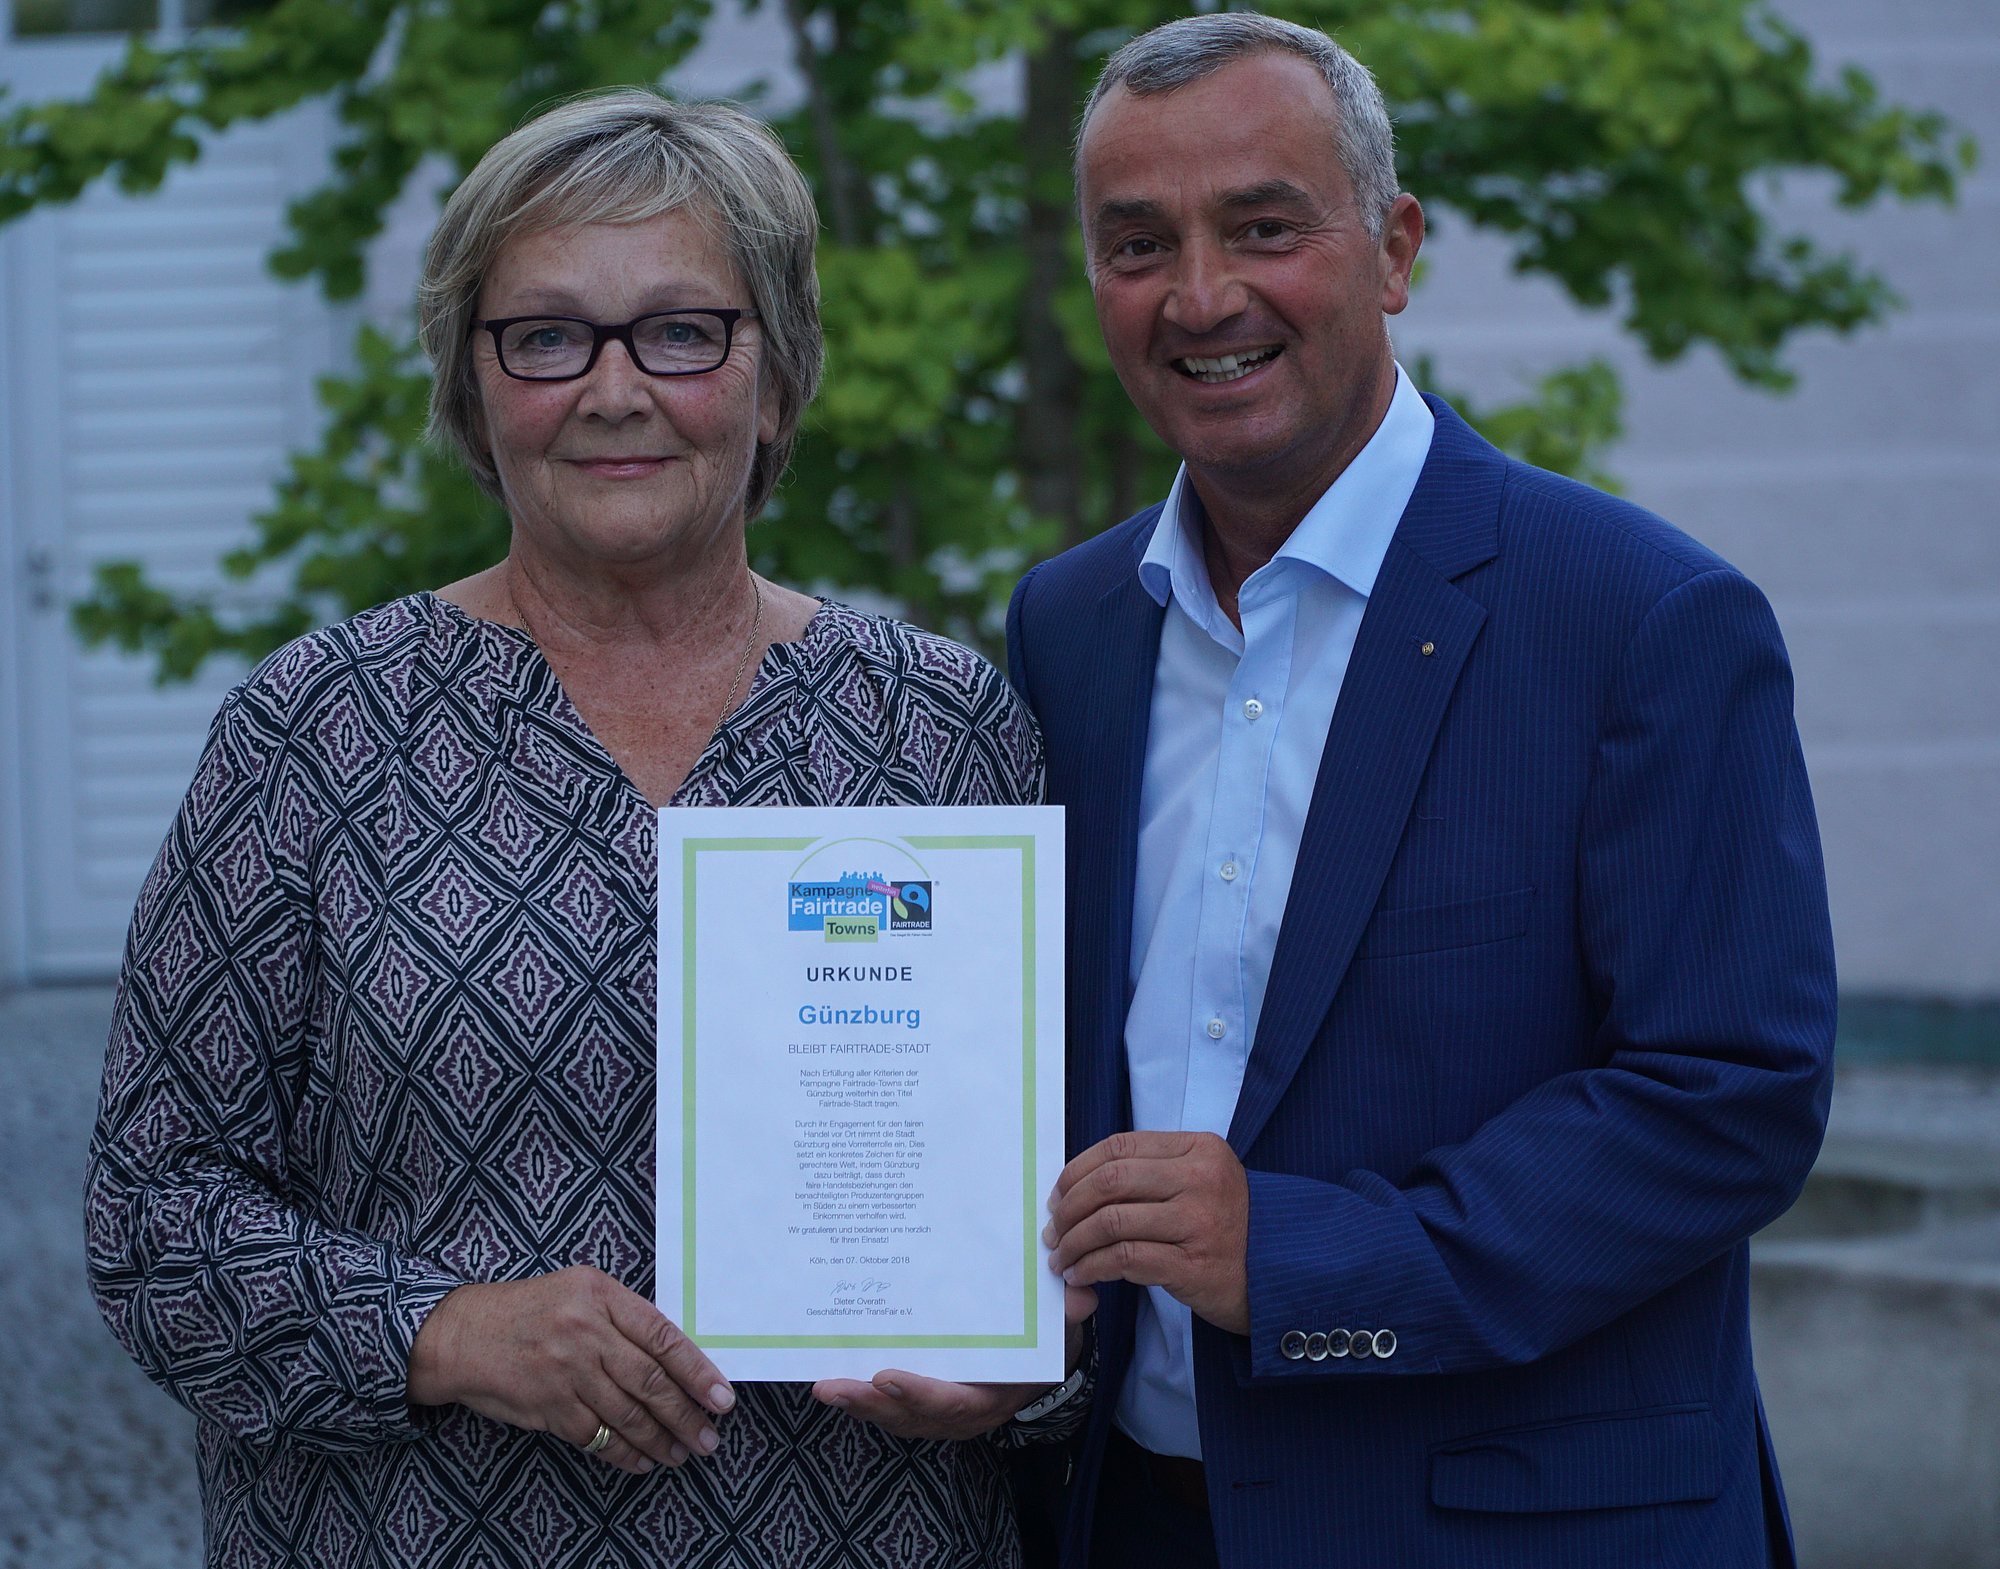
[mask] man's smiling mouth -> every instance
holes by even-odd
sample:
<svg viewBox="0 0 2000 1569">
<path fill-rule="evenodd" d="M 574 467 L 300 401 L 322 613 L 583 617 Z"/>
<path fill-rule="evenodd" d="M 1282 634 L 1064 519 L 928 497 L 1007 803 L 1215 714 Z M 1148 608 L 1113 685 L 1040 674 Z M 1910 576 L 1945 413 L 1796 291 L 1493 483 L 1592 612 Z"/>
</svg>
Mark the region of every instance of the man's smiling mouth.
<svg viewBox="0 0 2000 1569">
<path fill-rule="evenodd" d="M 1282 344 L 1235 354 L 1212 357 L 1186 356 L 1173 361 L 1174 366 L 1184 375 L 1207 384 L 1222 384 L 1236 380 L 1276 358 L 1282 351 Z"/>
</svg>

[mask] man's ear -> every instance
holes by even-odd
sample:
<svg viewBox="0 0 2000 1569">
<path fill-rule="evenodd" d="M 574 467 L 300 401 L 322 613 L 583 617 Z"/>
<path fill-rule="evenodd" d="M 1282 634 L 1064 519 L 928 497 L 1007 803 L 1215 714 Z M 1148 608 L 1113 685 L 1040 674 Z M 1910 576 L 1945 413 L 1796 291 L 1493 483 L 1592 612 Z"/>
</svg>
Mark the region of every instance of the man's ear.
<svg viewBox="0 0 2000 1569">
<path fill-rule="evenodd" d="M 1385 221 L 1380 241 L 1383 279 L 1382 308 L 1386 315 L 1400 314 L 1409 302 L 1412 271 L 1425 235 L 1424 215 L 1417 199 L 1406 192 L 1398 196 Z"/>
</svg>

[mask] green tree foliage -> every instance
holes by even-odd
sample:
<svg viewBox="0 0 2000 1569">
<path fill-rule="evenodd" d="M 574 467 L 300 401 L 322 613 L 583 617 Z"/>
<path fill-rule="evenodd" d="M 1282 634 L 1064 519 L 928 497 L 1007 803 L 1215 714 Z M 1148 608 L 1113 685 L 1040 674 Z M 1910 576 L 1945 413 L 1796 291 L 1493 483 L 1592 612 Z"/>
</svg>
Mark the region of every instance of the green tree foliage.
<svg viewBox="0 0 2000 1569">
<path fill-rule="evenodd" d="M 814 182 L 830 233 L 821 255 L 830 373 L 788 483 L 750 538 L 759 568 L 800 584 L 863 588 L 895 597 L 916 619 L 990 645 L 1006 589 L 1026 563 L 1113 522 L 1164 489 L 1172 461 L 1126 405 L 1098 340 L 1070 213 L 1068 139 L 1077 103 L 1109 49 L 1183 8 L 1162 0 L 762 0 L 781 9 L 807 97 L 776 123 Z M 1334 32 L 1376 71 L 1398 119 L 1403 180 L 1420 198 L 1509 239 L 1517 270 L 1551 277 L 1582 305 L 1612 309 L 1656 360 L 1709 344 L 1746 383 L 1783 389 L 1786 340 L 1810 328 L 1853 329 L 1894 305 L 1886 281 L 1769 224 L 1755 197 L 1772 178 L 1803 171 L 1832 176 L 1838 202 L 1949 197 L 1972 152 L 1938 116 L 1885 105 L 1858 71 L 1822 80 L 1805 41 L 1761 0 L 1286 0 L 1270 9 Z M 662 79 L 701 37 L 706 0 L 279 0 L 170 49 L 136 43 L 84 100 L 0 109 L 0 221 L 108 178 L 136 193 L 200 154 L 204 134 L 327 95 L 346 131 L 324 186 L 295 204 L 274 268 L 339 298 L 356 294 L 382 215 L 429 156 L 463 173 L 494 139 L 553 98 L 600 85 Z M 419 438 L 426 369 L 412 347 L 370 329 L 358 342 L 354 374 L 322 384 L 330 422 L 319 450 L 296 456 L 252 542 L 224 563 L 235 576 L 282 583 L 263 611 L 238 617 L 155 589 L 133 564 L 107 565 L 75 619 L 86 638 L 154 652 L 163 678 L 184 677 L 217 651 L 256 656 L 316 622 L 480 567 L 505 550 L 506 519 Z M 1550 375 L 1518 406 L 1466 412 L 1493 438 L 1531 460 L 1604 483 L 1594 457 L 1620 429 L 1617 376 L 1596 362 Z M 1025 110 L 998 114 L 967 91 L 968 72 L 1010 57 L 1024 61 Z"/>
</svg>

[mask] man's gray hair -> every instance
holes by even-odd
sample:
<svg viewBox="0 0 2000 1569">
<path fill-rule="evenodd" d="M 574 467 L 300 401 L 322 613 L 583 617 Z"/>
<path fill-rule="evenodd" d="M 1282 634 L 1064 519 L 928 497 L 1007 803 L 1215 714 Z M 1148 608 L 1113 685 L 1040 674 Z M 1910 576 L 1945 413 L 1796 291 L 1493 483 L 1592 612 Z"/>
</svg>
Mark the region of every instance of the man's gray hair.
<svg viewBox="0 0 2000 1569">
<path fill-rule="evenodd" d="M 503 247 L 516 236 L 599 223 L 638 222 L 683 209 L 710 225 L 729 255 L 759 317 L 765 365 L 779 392 L 776 439 L 757 446 L 746 494 L 745 520 L 756 517 L 785 471 L 803 412 L 818 389 L 824 354 L 814 253 L 818 219 L 809 189 L 777 137 L 761 122 L 728 104 L 681 104 L 649 89 L 626 88 L 580 97 L 543 114 L 496 143 L 450 197 L 427 249 L 418 298 L 420 338 L 434 368 L 429 434 L 457 449 L 484 490 L 498 497 L 498 476 L 487 440 L 470 345 L 482 282 Z"/>
<path fill-rule="evenodd" d="M 1399 193 L 1395 167 L 1393 130 L 1382 94 L 1369 70 L 1323 32 L 1250 11 L 1224 11 L 1186 17 L 1157 26 L 1128 42 L 1108 59 L 1084 111 L 1077 138 L 1079 154 L 1084 130 L 1105 96 L 1117 85 L 1140 97 L 1173 92 L 1202 80 L 1236 59 L 1262 52 L 1285 52 L 1307 60 L 1317 69 L 1331 90 L 1340 118 L 1334 132 L 1338 153 L 1369 233 L 1379 236 Z"/>
</svg>

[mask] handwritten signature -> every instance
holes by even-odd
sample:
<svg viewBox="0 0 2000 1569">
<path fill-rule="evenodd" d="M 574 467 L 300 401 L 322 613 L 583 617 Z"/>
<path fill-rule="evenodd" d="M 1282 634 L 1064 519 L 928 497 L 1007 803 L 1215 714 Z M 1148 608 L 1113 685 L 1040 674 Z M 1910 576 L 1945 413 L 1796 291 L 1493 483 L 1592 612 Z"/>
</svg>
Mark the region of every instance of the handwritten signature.
<svg viewBox="0 0 2000 1569">
<path fill-rule="evenodd" d="M 835 1282 L 830 1294 L 836 1298 L 881 1295 L 891 1288 L 892 1282 L 877 1278 L 867 1278 L 859 1281 L 841 1280 Z"/>
</svg>

